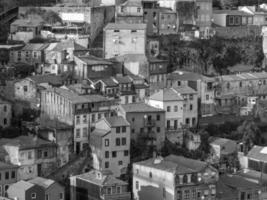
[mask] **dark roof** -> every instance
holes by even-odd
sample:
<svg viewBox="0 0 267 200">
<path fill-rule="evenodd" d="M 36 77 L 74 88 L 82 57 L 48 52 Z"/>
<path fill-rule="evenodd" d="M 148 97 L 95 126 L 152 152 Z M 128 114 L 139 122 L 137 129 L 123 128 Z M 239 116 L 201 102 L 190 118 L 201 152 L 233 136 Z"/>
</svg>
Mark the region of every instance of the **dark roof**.
<svg viewBox="0 0 267 200">
<path fill-rule="evenodd" d="M 51 179 L 47 179 L 42 177 L 37 177 L 35 178 L 34 178 L 28 181 L 29 182 L 35 185 L 38 185 L 45 189 L 49 188 L 49 187 L 55 183 L 56 183 L 55 181 Z"/>
<path fill-rule="evenodd" d="M 265 162 L 267 162 L 267 147 L 260 146 L 254 145 L 253 147 L 248 153 L 247 157 L 250 158 Z"/>
<path fill-rule="evenodd" d="M 21 180 L 15 183 L 10 185 L 9 187 L 11 190 L 11 188 L 15 190 L 22 190 L 26 191 L 35 185 L 31 183 L 23 180 Z"/>
<path fill-rule="evenodd" d="M 38 18 L 34 19 L 18 19 L 14 21 L 11 25 L 24 26 L 31 27 L 35 27 L 40 25 L 44 23 L 44 21 L 42 19 Z"/>
<path fill-rule="evenodd" d="M 255 189 L 255 190 L 260 188 L 260 185 L 254 182 L 250 181 L 247 179 L 241 176 L 237 175 L 225 175 L 220 177 L 220 182 L 221 180 L 224 184 L 233 188 L 238 188 L 247 190 L 251 189 Z"/>
<path fill-rule="evenodd" d="M 140 0 L 128 0 L 121 4 L 121 6 L 138 7 L 142 7 L 142 4 Z"/>
<path fill-rule="evenodd" d="M 97 57 L 90 55 L 85 55 L 83 56 L 77 56 L 77 57 L 88 65 L 112 65 L 113 63 L 109 61 L 105 60 L 107 59 Z"/>
<path fill-rule="evenodd" d="M 8 139 L 8 142 L 2 145 L 11 146 L 16 146 L 20 148 L 18 149 L 30 149 L 42 147 L 52 146 L 56 146 L 57 145 L 49 141 L 45 140 L 42 139 L 37 137 L 31 136 L 19 136 L 19 137 L 11 139 Z M 0 143 L 2 144 L 1 140 L 2 140 L 1 138 Z"/>
<path fill-rule="evenodd" d="M 101 81 L 103 81 L 106 85 L 110 87 L 114 87 L 118 86 L 118 83 L 116 81 L 115 82 L 113 78 L 108 78 L 104 79 L 101 79 Z"/>
<path fill-rule="evenodd" d="M 141 61 L 146 63 L 147 62 L 147 58 L 145 54 L 125 54 L 123 55 L 122 55 L 115 57 L 115 61 L 116 60 L 123 63 L 132 62 L 141 62 Z"/>
<path fill-rule="evenodd" d="M 126 112 L 132 113 L 136 113 L 141 112 L 139 113 L 154 112 L 166 112 L 162 109 L 156 108 L 147 104 L 143 102 L 141 102 L 137 103 L 127 104 L 121 105 L 121 108 Z"/>
<path fill-rule="evenodd" d="M 48 47 L 49 45 L 50 44 L 38 43 L 28 43 L 20 50 L 25 51 L 41 51 Z"/>
<path fill-rule="evenodd" d="M 163 89 L 158 92 L 155 93 L 150 96 L 149 99 L 153 100 L 162 101 L 182 101 L 183 99 L 183 98 L 177 91 L 172 88 L 165 88 L 167 89 Z"/>
<path fill-rule="evenodd" d="M 226 185 L 220 180 L 218 180 L 216 184 L 216 196 L 218 199 L 219 200 L 234 200 L 238 199 L 238 191 L 233 188 Z"/>
<path fill-rule="evenodd" d="M 117 29 L 121 30 L 119 29 L 131 30 L 135 29 L 136 30 L 145 30 L 147 25 L 146 24 L 138 23 L 139 24 L 135 23 L 137 24 L 131 23 L 132 24 L 126 23 L 108 23 L 104 29 L 105 30 L 110 30 L 108 29 L 112 30 Z"/>
<path fill-rule="evenodd" d="M 53 74 L 47 74 L 43 75 L 38 75 L 27 77 L 32 80 L 37 84 L 46 83 L 48 83 L 52 85 L 58 86 L 63 85 L 63 78 L 60 76 Z"/>
<path fill-rule="evenodd" d="M 128 76 L 117 76 L 113 78 L 120 84 L 125 84 L 133 82 L 132 81 L 132 79 Z"/>
<path fill-rule="evenodd" d="M 128 126 L 130 125 L 128 121 L 121 116 L 112 116 L 114 117 L 105 118 L 105 120 L 111 127 L 122 126 Z"/>
</svg>

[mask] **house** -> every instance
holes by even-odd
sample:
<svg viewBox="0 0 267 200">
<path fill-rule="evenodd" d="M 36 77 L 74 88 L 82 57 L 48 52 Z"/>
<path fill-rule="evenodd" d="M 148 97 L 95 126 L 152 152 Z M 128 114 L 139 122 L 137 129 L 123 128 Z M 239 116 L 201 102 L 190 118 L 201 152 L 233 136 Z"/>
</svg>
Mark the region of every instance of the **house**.
<svg viewBox="0 0 267 200">
<path fill-rule="evenodd" d="M 44 190 L 39 186 L 22 180 L 9 186 L 7 193 L 9 198 L 23 200 L 37 200 L 35 199 L 41 200 L 45 200 L 45 195 Z"/>
<path fill-rule="evenodd" d="M 53 120 L 57 119 L 61 122 L 65 123 L 72 126 L 74 131 L 73 137 L 74 143 L 74 152 L 79 153 L 85 149 L 88 144 L 89 134 L 94 127 L 96 121 L 104 117 L 110 116 L 114 114 L 116 105 L 117 105 L 117 100 L 113 99 L 110 99 L 100 95 L 80 95 L 70 90 L 62 88 L 50 88 L 50 89 L 42 91 L 41 96 L 41 108 L 42 112 L 41 115 L 45 117 L 45 116 Z"/>
<path fill-rule="evenodd" d="M 144 14 L 142 5 L 141 1 L 135 0 L 128 0 L 123 3 L 117 6 L 116 5 L 115 22 L 118 23 L 142 23 L 143 21 L 143 14 Z"/>
<path fill-rule="evenodd" d="M 0 99 L 0 114 L 1 112 L 0 119 L 0 127 L 5 128 L 10 126 L 11 125 L 12 113 L 12 106 L 10 102 L 6 101 L 1 98 Z"/>
<path fill-rule="evenodd" d="M 53 142 L 58 145 L 57 146 L 57 162 L 59 167 L 60 167 L 68 163 L 70 159 L 70 155 L 73 150 L 73 127 L 57 120 L 51 120 L 46 118 L 44 119 L 40 119 L 40 125 L 38 129 L 38 135 L 42 138 L 49 141 Z"/>
<path fill-rule="evenodd" d="M 227 27 L 242 26 L 253 25 L 253 15 L 245 12 L 244 11 L 234 10 L 213 10 L 213 23 L 222 27 Z"/>
<path fill-rule="evenodd" d="M 148 99 L 148 104 L 157 108 L 164 109 L 166 112 L 166 124 L 165 126 L 167 130 L 176 130 L 180 128 L 184 125 L 191 127 L 195 126 L 197 124 L 198 116 L 198 103 L 197 92 L 191 88 L 187 86 L 177 86 L 179 87 L 174 87 L 162 90 L 152 95 Z"/>
<path fill-rule="evenodd" d="M 147 103 L 152 106 L 158 108 L 162 109 L 166 111 L 165 122 L 165 126 L 166 130 L 177 130 L 181 128 L 183 124 L 184 119 L 183 115 L 184 107 L 184 97 L 173 88 L 165 88 L 167 89 L 163 89 L 156 93 L 151 95 L 147 100 Z"/>
<path fill-rule="evenodd" d="M 158 150 L 162 148 L 165 140 L 165 128 L 164 130 L 165 122 L 165 111 L 162 109 L 156 108 L 142 102 L 138 102 L 140 103 L 136 103 L 121 105 L 119 106 L 118 115 L 126 119 L 130 124 L 131 135 L 131 139 L 137 142 L 138 140 L 142 141 L 146 144 L 144 148 L 146 147 L 150 147 L 154 148 Z"/>
<path fill-rule="evenodd" d="M 93 161 L 93 168 L 101 171 L 104 170 L 108 170 L 112 172 L 115 177 L 119 177 L 126 174 L 128 166 L 130 162 L 130 124 L 121 116 L 115 116 L 110 118 L 105 118 L 97 122 L 96 122 L 94 131 L 90 135 L 90 145 L 92 153 Z"/>
<path fill-rule="evenodd" d="M 200 36 L 200 38 L 209 38 L 212 34 L 211 23 L 212 25 L 212 12 L 213 14 L 212 5 L 213 4 L 212 0 L 197 0 L 196 3 L 198 8 L 197 12 L 198 18 L 197 16 L 196 24 L 199 28 Z"/>
<path fill-rule="evenodd" d="M 116 178 L 109 172 L 105 171 L 93 170 L 92 171 L 82 174 L 75 176 L 71 176 L 70 179 L 70 185 L 71 187 L 70 192 L 70 196 L 72 200 L 77 200 L 81 199 L 86 200 L 94 199 L 99 200 L 105 200 L 114 199 L 129 200 L 131 199 L 131 195 L 129 191 L 128 190 L 128 185 L 127 183 Z"/>
<path fill-rule="evenodd" d="M 0 139 L 1 147 L 6 154 L 5 158 L 12 164 L 19 166 L 18 173 L 18 180 L 24 180 L 36 177 L 37 176 L 43 176 L 47 175 L 52 172 L 57 165 L 56 150 L 57 146 L 53 143 L 39 138 L 35 136 L 21 136 L 11 139 Z"/>
<path fill-rule="evenodd" d="M 256 6 L 239 6 L 238 9 L 239 10 L 253 15 L 253 25 L 255 25 L 262 26 L 267 25 L 267 14 L 266 10 L 259 8 L 261 7 L 257 8 Z"/>
<path fill-rule="evenodd" d="M 146 96 L 147 98 L 149 91 L 149 87 L 150 87 L 146 80 L 143 77 L 134 75 L 129 75 L 129 76 L 132 80 L 133 86 L 136 93 L 136 97 L 135 101 L 138 102 L 144 101 L 145 99 Z"/>
<path fill-rule="evenodd" d="M 110 97 L 119 97 L 119 85 L 117 81 L 112 77 L 107 78 L 101 79 L 95 82 L 95 87 L 97 92 L 98 92 L 102 95 L 104 95 Z"/>
<path fill-rule="evenodd" d="M 0 46 L 0 67 L 1 65 L 3 66 L 9 63 L 10 59 L 10 52 L 14 50 L 20 49 L 25 45 L 21 44 L 13 44 L 15 45 L 9 44 L 3 44 L 1 45 Z"/>
<path fill-rule="evenodd" d="M 34 19 L 18 19 L 13 22 L 10 26 L 10 32 L 9 39 L 13 40 L 17 40 L 25 42 L 28 43 L 31 39 L 36 38 L 41 36 L 41 30 L 43 26 L 44 22 L 43 20 L 36 18 Z"/>
<path fill-rule="evenodd" d="M 225 159 L 226 161 L 228 157 L 236 153 L 237 153 L 237 143 L 236 141 L 224 138 L 210 138 L 210 143 L 212 155 L 214 162 L 215 162 L 225 163 Z"/>
<path fill-rule="evenodd" d="M 0 184 L 0 197 L 3 196 L 7 197 L 7 191 L 10 185 L 11 185 L 17 182 L 18 180 L 17 174 L 18 168 L 18 167 L 19 166 L 15 165 L 1 161 L 0 162 L 0 172 L 2 179 L 1 177 Z"/>
<path fill-rule="evenodd" d="M 117 24 L 113 23 L 109 23 L 104 29 L 104 57 L 106 58 L 110 58 L 122 55 L 129 54 L 141 54 L 145 55 L 146 47 L 145 49 L 146 41 L 146 24 L 131 24 L 123 23 Z"/>
<path fill-rule="evenodd" d="M 28 182 L 32 184 L 40 186 L 44 192 L 45 200 L 64 200 L 65 198 L 65 188 L 61 185 L 55 181 L 51 179 L 48 179 L 40 177 L 36 177 L 36 178 L 29 180 Z"/>
<path fill-rule="evenodd" d="M 80 78 L 83 79 L 95 79 L 106 78 L 111 76 L 115 74 L 114 73 L 113 63 L 105 59 L 96 57 L 91 55 L 84 55 L 82 56 L 74 56 L 75 68 L 75 75 Z"/>
<path fill-rule="evenodd" d="M 148 24 L 147 25 L 147 35 L 149 36 L 154 35 L 158 35 L 159 33 L 159 5 L 157 1 L 158 0 L 142 0 L 142 2 L 144 14 L 143 19 L 144 17 L 144 23 Z"/>
<path fill-rule="evenodd" d="M 216 183 L 218 180 L 218 174 L 217 170 L 208 164 L 208 163 L 183 157 L 181 156 L 170 155 L 164 158 L 160 157 L 153 158 L 139 162 L 133 164 L 133 188 L 132 190 L 134 199 L 140 200 L 151 199 L 159 200 L 166 199 L 172 200 L 181 199 L 209 199 L 213 200 L 216 199 Z"/>
<path fill-rule="evenodd" d="M 178 22 L 177 15 L 176 11 L 170 10 L 172 9 L 164 8 L 159 8 L 159 35 L 176 34 L 177 34 L 178 30 Z"/>
</svg>

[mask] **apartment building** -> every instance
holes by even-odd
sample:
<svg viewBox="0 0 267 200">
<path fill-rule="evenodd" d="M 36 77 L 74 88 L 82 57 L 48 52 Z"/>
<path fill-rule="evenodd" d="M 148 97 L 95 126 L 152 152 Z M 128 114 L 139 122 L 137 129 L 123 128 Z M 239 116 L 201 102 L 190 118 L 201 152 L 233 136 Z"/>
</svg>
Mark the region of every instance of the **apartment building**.
<svg viewBox="0 0 267 200">
<path fill-rule="evenodd" d="M 12 113 L 12 107 L 11 103 L 0 98 L 0 114 L 1 112 L 0 119 L 0 126 L 3 128 L 9 127 L 11 125 Z"/>
<path fill-rule="evenodd" d="M 7 191 L 10 185 L 11 185 L 17 182 L 18 180 L 18 170 L 19 166 L 4 162 L 0 161 L 0 172 L 1 176 L 0 185 L 0 197 L 7 197 Z"/>
</svg>

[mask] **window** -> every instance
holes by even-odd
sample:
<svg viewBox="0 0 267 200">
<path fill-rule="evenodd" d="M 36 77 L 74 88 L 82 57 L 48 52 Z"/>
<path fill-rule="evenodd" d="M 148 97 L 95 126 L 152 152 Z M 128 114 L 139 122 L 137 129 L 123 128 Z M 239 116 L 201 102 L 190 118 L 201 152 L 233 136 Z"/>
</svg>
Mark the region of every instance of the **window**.
<svg viewBox="0 0 267 200">
<path fill-rule="evenodd" d="M 8 180 L 9 178 L 9 172 L 5 172 L 5 179 Z"/>
<path fill-rule="evenodd" d="M 120 133 L 120 127 L 116 127 L 116 133 Z"/>
<path fill-rule="evenodd" d="M 121 187 L 117 187 L 117 194 L 120 194 L 121 192 Z"/>
<path fill-rule="evenodd" d="M 206 95 L 206 100 L 209 100 L 209 95 Z"/>
<path fill-rule="evenodd" d="M 189 125 L 190 123 L 190 118 L 186 118 L 186 124 Z"/>
<path fill-rule="evenodd" d="M 23 86 L 24 93 L 25 92 L 29 91 L 28 90 L 28 87 L 27 86 Z"/>
<path fill-rule="evenodd" d="M 141 8 L 139 6 L 137 9 L 138 14 L 139 13 L 141 12 Z"/>
<path fill-rule="evenodd" d="M 31 197 L 32 199 L 36 199 L 36 193 L 31 193 Z"/>
<path fill-rule="evenodd" d="M 7 107 L 6 104 L 3 108 L 4 112 L 7 112 Z"/>
<path fill-rule="evenodd" d="M 105 162 L 105 168 L 109 168 L 109 162 Z"/>
<path fill-rule="evenodd" d="M 5 117 L 3 120 L 3 124 L 6 125 L 7 123 L 7 119 Z"/>
<path fill-rule="evenodd" d="M 149 172 L 149 178 L 152 178 L 152 172 Z"/>
<path fill-rule="evenodd" d="M 116 146 L 120 146 L 120 138 L 116 138 Z"/>
<path fill-rule="evenodd" d="M 156 117 L 157 121 L 160 121 L 160 115 L 157 115 Z"/>
<path fill-rule="evenodd" d="M 115 158 L 117 157 L 117 152 L 115 151 L 112 152 L 112 157 Z"/>
<path fill-rule="evenodd" d="M 114 32 L 120 32 L 120 30 L 114 30 Z"/>
<path fill-rule="evenodd" d="M 92 122 L 95 122 L 95 114 L 92 114 Z"/>
<path fill-rule="evenodd" d="M 109 151 L 105 151 L 105 158 L 109 158 Z"/>
<path fill-rule="evenodd" d="M 118 165 L 123 165 L 123 162 L 122 161 L 118 161 Z"/>
<path fill-rule="evenodd" d="M 78 127 L 76 130 L 76 138 L 80 138 L 80 129 Z"/>
<path fill-rule="evenodd" d="M 174 112 L 178 112 L 178 106 L 174 106 Z"/>
<path fill-rule="evenodd" d="M 137 190 L 139 190 L 139 182 L 137 180 L 135 185 Z"/>
<path fill-rule="evenodd" d="M 157 127 L 157 132 L 160 133 L 160 127 Z"/>
<path fill-rule="evenodd" d="M 184 193 L 184 199 L 189 199 L 190 197 L 190 191 L 189 190 L 185 190 Z"/>
<path fill-rule="evenodd" d="M 135 120 L 135 118 L 132 118 L 132 122 L 136 121 Z"/>
<path fill-rule="evenodd" d="M 132 128 L 131 133 L 135 133 L 135 129 L 133 129 Z"/>
<path fill-rule="evenodd" d="M 239 82 L 239 87 L 242 87 L 242 81 Z"/>
<path fill-rule="evenodd" d="M 144 128 L 140 128 L 140 133 L 143 133 L 144 132 Z"/>
<path fill-rule="evenodd" d="M 234 17 L 233 16 L 229 16 L 229 25 L 234 25 Z"/>
<path fill-rule="evenodd" d="M 134 32 L 137 32 L 137 30 L 131 30 L 132 34 Z"/>
<path fill-rule="evenodd" d="M 191 103 L 190 105 L 190 109 L 192 112 L 193 108 L 193 105 Z"/>
<path fill-rule="evenodd" d="M 87 116 L 85 115 L 83 115 L 83 123 L 87 123 Z"/>
<path fill-rule="evenodd" d="M 109 145 L 109 139 L 105 139 L 105 146 L 108 147 Z"/>
<path fill-rule="evenodd" d="M 32 159 L 32 152 L 28 152 L 28 159 Z"/>
<path fill-rule="evenodd" d="M 126 131 L 126 126 L 123 126 L 122 129 L 122 133 L 125 133 Z"/>
<path fill-rule="evenodd" d="M 193 94 L 190 94 L 189 97 L 190 101 L 191 100 L 195 99 L 193 98 Z"/>
<path fill-rule="evenodd" d="M 126 145 L 126 138 L 122 138 L 122 145 Z"/>
<path fill-rule="evenodd" d="M 48 156 L 48 152 L 46 151 L 44 151 L 44 158 L 47 158 Z"/>
<path fill-rule="evenodd" d="M 83 137 L 86 138 L 87 138 L 87 134 L 88 130 L 85 126 L 85 128 L 83 128 Z"/>
<path fill-rule="evenodd" d="M 49 197 L 47 193 L 45 196 L 45 200 L 49 200 Z"/>
<path fill-rule="evenodd" d="M 80 116 L 76 116 L 76 124 L 80 124 Z"/>
<path fill-rule="evenodd" d="M 98 113 L 98 120 L 102 119 L 101 118 L 101 113 Z"/>
<path fill-rule="evenodd" d="M 37 52 L 33 52 L 34 54 L 34 58 L 37 58 Z"/>
<path fill-rule="evenodd" d="M 171 110 L 170 106 L 167 106 L 167 112 L 170 112 Z"/>
<path fill-rule="evenodd" d="M 11 173 L 11 177 L 13 180 L 16 176 L 16 175 L 15 171 L 12 171 Z"/>
<path fill-rule="evenodd" d="M 127 150 L 124 151 L 124 156 L 128 156 L 129 155 L 129 151 Z"/>
<path fill-rule="evenodd" d="M 107 194 L 111 194 L 112 190 L 111 187 L 108 187 L 107 190 Z"/>
<path fill-rule="evenodd" d="M 42 158 L 42 150 L 38 150 L 37 153 L 37 158 Z"/>
<path fill-rule="evenodd" d="M 59 199 L 62 200 L 63 200 L 64 197 L 63 193 L 60 193 L 59 195 Z"/>
</svg>

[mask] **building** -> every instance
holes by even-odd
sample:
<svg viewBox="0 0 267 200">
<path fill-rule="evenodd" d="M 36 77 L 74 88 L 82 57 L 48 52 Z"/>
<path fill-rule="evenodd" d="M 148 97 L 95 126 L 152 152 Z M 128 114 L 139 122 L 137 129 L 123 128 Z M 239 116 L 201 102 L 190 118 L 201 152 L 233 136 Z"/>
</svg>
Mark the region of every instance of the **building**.
<svg viewBox="0 0 267 200">
<path fill-rule="evenodd" d="M 110 58 L 115 57 L 120 55 L 131 54 L 141 54 L 145 55 L 146 47 L 145 48 L 146 42 L 146 24 L 131 24 L 123 23 L 117 24 L 113 23 L 109 23 L 104 29 L 104 57 L 106 58 Z"/>
<path fill-rule="evenodd" d="M 185 101 L 184 100 L 183 96 L 179 93 L 173 88 L 168 88 L 161 90 L 158 92 L 153 94 L 148 98 L 147 103 L 152 106 L 158 108 L 162 109 L 166 111 L 165 122 L 165 126 L 166 130 L 177 130 L 181 128 L 184 123 L 184 113 L 183 115 Z"/>
<path fill-rule="evenodd" d="M 11 103 L 0 98 L 0 114 L 1 112 L 0 119 L 0 127 L 5 128 L 10 126 L 11 125 L 12 113 L 12 107 Z"/>
<path fill-rule="evenodd" d="M 114 199 L 129 200 L 131 199 L 131 195 L 128 191 L 128 185 L 127 183 L 116 178 L 110 173 L 105 171 L 92 170 L 92 171 L 82 174 L 75 176 L 71 176 L 70 179 L 70 184 L 71 188 L 70 191 L 71 195 L 70 196 L 72 200 L 80 200 L 78 199 L 88 200 L 92 199 L 99 200 L 105 200 Z"/>
<path fill-rule="evenodd" d="M 0 65 L 4 66 L 8 64 L 10 60 L 10 52 L 14 50 L 20 49 L 25 45 L 21 44 L 16 44 L 12 45 L 6 44 L 2 44 L 4 45 L 0 45 Z"/>
<path fill-rule="evenodd" d="M 101 58 L 96 57 L 91 55 L 85 55 L 81 56 L 74 56 L 75 66 L 75 75 L 80 78 L 83 79 L 97 79 L 109 77 L 113 75 L 115 71 L 113 67 L 113 63 L 111 61 Z"/>
<path fill-rule="evenodd" d="M 188 131 L 185 132 L 184 139 L 185 145 L 187 149 L 191 151 L 193 150 L 193 151 L 198 149 L 201 143 L 201 137 L 199 133 L 195 133 L 188 130 Z"/>
<path fill-rule="evenodd" d="M 165 128 L 164 130 L 165 122 L 165 111 L 161 109 L 153 107 L 143 102 L 138 102 L 140 103 L 136 103 L 121 105 L 119 107 L 118 115 L 124 118 L 130 123 L 131 135 L 131 139 L 135 141 L 142 141 L 145 146 L 143 147 L 150 147 L 160 150 L 163 146 L 165 139 Z"/>
<path fill-rule="evenodd" d="M 63 186 L 51 179 L 48 179 L 40 177 L 36 177 L 36 178 L 29 180 L 28 183 L 29 183 L 40 186 L 44 192 L 45 200 L 65 200 L 65 189 Z"/>
<path fill-rule="evenodd" d="M 103 96 L 99 95 L 79 95 L 71 90 L 60 88 L 52 88 L 47 90 L 43 90 L 41 94 L 41 105 L 42 116 L 46 116 L 53 120 L 57 119 L 58 120 L 69 125 L 73 126 L 74 134 L 73 133 L 74 147 L 74 152 L 79 153 L 85 149 L 88 144 L 89 135 L 91 131 L 94 127 L 95 122 L 100 119 L 104 117 L 108 117 L 114 114 L 117 100 L 107 98 Z"/>
<path fill-rule="evenodd" d="M 200 36 L 202 38 L 209 38 L 212 34 L 211 26 L 212 22 L 212 15 L 213 11 L 212 4 L 213 4 L 212 0 L 196 0 L 196 3 L 198 8 L 197 12 L 198 18 L 197 16 L 196 24 L 199 28 Z"/>
<path fill-rule="evenodd" d="M 7 159 L 11 164 L 19 166 L 18 173 L 18 180 L 25 180 L 39 176 L 45 176 L 52 172 L 57 166 L 56 149 L 56 144 L 52 143 L 52 142 L 41 139 L 35 136 L 21 136 L 11 139 L 0 139 L 1 146 L 5 153 L 6 153 L 6 157 L 1 159 Z"/>
<path fill-rule="evenodd" d="M 157 1 L 158 0 L 142 0 L 144 15 L 144 23 L 148 24 L 147 25 L 147 32 L 146 32 L 148 36 L 154 35 L 158 35 L 159 33 L 159 14 L 160 10 L 159 9 L 159 5 Z"/>
<path fill-rule="evenodd" d="M 177 34 L 178 30 L 178 20 L 176 11 L 170 10 L 172 9 L 164 8 L 159 8 L 159 35 L 176 34 Z"/>
<path fill-rule="evenodd" d="M 237 145 L 236 141 L 224 138 L 211 138 L 210 140 L 210 144 L 211 148 L 212 156 L 214 162 L 218 162 L 222 164 L 226 162 L 224 161 L 227 160 L 228 156 L 230 156 L 236 153 L 237 153 Z"/>
<path fill-rule="evenodd" d="M 242 26 L 253 25 L 253 15 L 242 11 L 236 10 L 213 10 L 213 23 L 222 27 L 227 27 Z"/>
<path fill-rule="evenodd" d="M 210 199 L 216 199 L 216 183 L 218 179 L 218 173 L 216 169 L 211 166 L 207 163 L 200 161 L 187 158 L 180 156 L 171 155 L 164 158 L 160 157 L 152 158 L 144 161 L 138 162 L 133 164 L 133 190 L 132 190 L 134 199 L 143 200 L 151 198 L 160 200 L 165 199 L 174 200 L 181 199 L 179 200 L 191 199 L 189 200 L 201 199 L 205 200 Z"/>
<path fill-rule="evenodd" d="M 258 10 L 256 6 L 239 6 L 238 9 L 239 10 L 253 15 L 253 25 L 255 25 L 262 26 L 267 25 L 267 14 L 266 10 L 259 8 Z"/>
<path fill-rule="evenodd" d="M 9 198 L 23 200 L 37 200 L 35 199 L 41 200 L 45 200 L 45 195 L 44 190 L 39 186 L 22 180 L 9 186 L 7 193 Z"/>
<path fill-rule="evenodd" d="M 143 23 L 143 16 L 144 12 L 143 11 L 142 2 L 137 0 L 128 0 L 123 3 L 117 6 L 116 7 L 116 11 L 115 22 L 118 23 Z"/>
<path fill-rule="evenodd" d="M 44 23 L 43 20 L 37 19 L 16 19 L 10 26 L 10 32 L 9 39 L 13 40 L 17 40 L 26 42 L 26 43 L 30 41 L 30 40 L 41 36 L 41 30 L 43 26 Z"/>
<path fill-rule="evenodd" d="M 90 135 L 90 145 L 92 153 L 93 161 L 93 168 L 101 171 L 104 170 L 110 170 L 115 177 L 119 177 L 126 174 L 128 166 L 130 162 L 130 125 L 124 118 L 120 116 L 119 117 L 115 116 L 117 117 L 105 118 L 97 122 L 96 123 L 94 131 Z"/>
<path fill-rule="evenodd" d="M 7 163 L 0 161 L 0 172 L 2 179 L 1 177 L 0 184 L 0 197 L 4 196 L 7 197 L 7 191 L 10 185 L 11 185 L 17 182 L 18 180 L 17 174 L 18 168 L 18 167 L 19 166 L 8 163 Z"/>
</svg>

